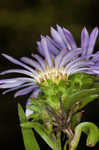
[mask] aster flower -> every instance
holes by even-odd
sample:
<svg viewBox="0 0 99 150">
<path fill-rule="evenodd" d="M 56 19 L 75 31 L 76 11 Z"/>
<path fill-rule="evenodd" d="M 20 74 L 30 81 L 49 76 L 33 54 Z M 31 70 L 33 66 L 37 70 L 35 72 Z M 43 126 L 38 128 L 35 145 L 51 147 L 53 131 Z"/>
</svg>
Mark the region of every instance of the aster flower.
<svg viewBox="0 0 99 150">
<path fill-rule="evenodd" d="M 44 55 L 42 46 L 42 42 L 41 44 L 42 39 L 45 38 L 46 38 L 47 45 L 48 47 L 48 51 L 50 52 L 50 56 L 52 57 L 56 57 L 60 52 L 62 53 L 62 58 L 66 56 L 63 56 L 69 53 L 69 52 L 74 50 L 77 49 L 77 45 L 75 40 L 73 36 L 70 31 L 65 28 L 63 28 L 58 25 L 55 26 L 57 26 L 57 30 L 55 30 L 52 26 L 51 29 L 51 37 L 47 36 L 46 37 L 42 36 L 41 37 L 41 41 L 38 42 L 37 41 L 38 49 L 38 50 L 43 57 Z M 85 73 L 89 73 L 93 74 L 91 73 L 98 75 L 99 73 L 98 68 L 99 64 L 98 66 L 99 58 L 99 52 L 95 53 L 93 53 L 94 51 L 95 44 L 97 39 L 99 30 L 98 29 L 97 27 L 94 28 L 90 34 L 90 36 L 86 28 L 84 27 L 81 33 L 81 44 L 80 48 L 82 49 L 80 55 L 82 56 L 84 56 L 84 59 L 83 59 L 83 57 L 81 58 L 84 60 L 85 59 L 90 59 L 93 63 L 94 61 L 95 65 L 94 64 L 90 66 L 92 68 L 87 70 L 89 71 Z M 80 59 L 76 60 L 79 61 L 79 60 Z M 65 51 L 63 52 L 60 51 Z M 81 71 L 82 73 L 82 68 Z"/>
<path fill-rule="evenodd" d="M 75 41 L 73 36 L 70 31 L 65 28 L 63 28 L 58 25 L 55 26 L 57 26 L 57 30 L 55 30 L 52 26 L 50 31 L 51 33 L 51 37 L 47 36 L 46 35 L 47 46 L 48 44 L 48 49 L 50 52 L 52 56 L 56 56 L 61 50 L 66 49 L 67 53 L 68 52 L 72 50 L 77 48 L 77 46 L 76 41 Z M 90 32 L 90 36 L 86 28 L 84 27 L 81 33 L 81 46 L 80 46 L 82 49 L 82 55 L 88 55 L 93 53 L 95 44 L 98 34 L 98 29 L 97 27 L 93 29 L 91 33 Z M 41 41 L 37 42 L 38 48 L 38 52 L 39 50 L 40 54 L 44 56 L 44 53 L 43 53 Z M 41 39 L 45 37 L 43 36 L 41 36 Z"/>
<path fill-rule="evenodd" d="M 58 24 L 57 27 L 57 32 L 52 26 L 51 29 L 51 37 L 47 36 L 46 35 L 47 46 L 48 44 L 48 49 L 50 52 L 52 56 L 56 56 L 61 50 L 65 49 L 67 52 L 72 49 L 76 49 L 77 47 L 76 43 L 72 35 L 67 29 L 63 28 L 61 28 Z M 42 51 L 42 46 L 41 42 L 37 42 L 38 48 L 38 52 L 39 50 L 40 54 L 44 56 L 43 49 Z M 45 37 L 43 36 L 41 36 L 41 39 Z"/>
<path fill-rule="evenodd" d="M 40 42 L 38 42 L 38 49 L 40 53 L 43 57 L 39 56 L 41 55 L 32 54 L 32 59 L 27 57 L 23 57 L 19 60 L 17 60 L 6 54 L 2 54 L 3 56 L 11 62 L 17 65 L 22 67 L 24 69 L 11 69 L 1 72 L 0 75 L 3 75 L 11 73 L 15 73 L 22 74 L 24 76 L 9 79 L 6 79 L 0 80 L 0 89 L 7 89 L 2 93 L 5 94 L 15 90 L 19 90 L 15 93 L 14 97 L 25 95 L 31 93 L 31 94 L 27 102 L 27 105 L 30 105 L 30 97 L 37 97 L 38 94 L 41 90 L 39 84 L 47 80 L 51 80 L 57 84 L 60 80 L 64 80 L 64 81 L 68 80 L 69 76 L 76 73 L 81 72 L 82 72 L 95 75 L 99 75 L 99 63 L 98 59 L 99 57 L 99 53 L 92 54 L 95 43 L 98 34 L 98 30 L 96 27 L 92 32 L 90 36 L 89 36 L 87 31 L 85 28 L 82 30 L 81 37 L 81 48 L 77 48 L 76 42 L 75 41 L 72 35 L 68 30 L 57 25 L 57 31 L 52 28 L 51 29 L 51 34 L 53 38 L 52 40 L 49 36 L 45 37 L 43 36 L 40 38 L 42 38 Z M 27 117 L 31 112 L 31 111 L 27 109 L 26 112 Z M 26 77 L 24 77 L 25 74 Z"/>
</svg>

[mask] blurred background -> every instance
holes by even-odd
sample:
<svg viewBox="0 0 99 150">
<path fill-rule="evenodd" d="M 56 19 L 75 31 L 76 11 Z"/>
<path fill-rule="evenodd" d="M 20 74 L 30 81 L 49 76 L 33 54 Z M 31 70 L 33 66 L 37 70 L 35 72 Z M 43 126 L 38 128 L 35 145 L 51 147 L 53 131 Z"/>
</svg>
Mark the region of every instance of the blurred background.
<svg viewBox="0 0 99 150">
<path fill-rule="evenodd" d="M 69 29 L 73 34 L 79 46 L 80 46 L 80 34 L 83 27 L 86 26 L 89 32 L 96 26 L 99 26 L 99 1 L 97 0 L 59 0 L 0 0 L 0 53 L 6 53 L 16 58 L 23 56 L 29 56 L 33 52 L 37 52 L 36 47 L 36 41 L 40 40 L 40 34 L 46 35 L 46 34 L 50 35 L 50 26 L 56 27 L 56 23 L 64 27 Z M 24 107 L 27 97 L 28 96 L 16 98 L 15 101 L 13 97 L 13 92 L 11 93 L 4 96 L 0 95 L 0 149 L 7 150 L 5 149 L 15 150 L 19 149 L 24 150 L 24 147 L 20 130 L 18 117 L 17 110 L 17 103 L 20 102 Z M 85 108 L 85 112 L 83 116 L 83 120 L 91 121 L 95 123 L 99 126 L 99 103 L 97 99 L 96 101 L 92 103 Z M 10 63 L 2 57 L 0 55 L 0 71 L 16 66 Z M 82 135 L 83 143 L 81 141 L 78 149 L 89 150 L 89 149 L 98 150 L 99 148 L 99 143 L 93 148 L 89 148 L 85 146 L 84 147 L 86 136 Z M 38 138 L 39 142 L 42 146 L 41 150 L 46 150 L 46 145 L 43 141 Z M 98 38 L 95 49 L 98 50 L 99 44 L 99 38 Z"/>
</svg>

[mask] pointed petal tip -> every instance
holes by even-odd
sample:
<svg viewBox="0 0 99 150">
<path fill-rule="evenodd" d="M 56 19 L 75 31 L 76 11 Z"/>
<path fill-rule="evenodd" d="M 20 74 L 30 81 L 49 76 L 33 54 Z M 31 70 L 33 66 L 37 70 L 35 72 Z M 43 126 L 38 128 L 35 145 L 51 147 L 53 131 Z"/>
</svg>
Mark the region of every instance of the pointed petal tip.
<svg viewBox="0 0 99 150">
<path fill-rule="evenodd" d="M 40 34 L 41 39 L 45 38 L 45 36 L 41 34 L 41 36 Z"/>
<path fill-rule="evenodd" d="M 83 29 L 87 30 L 86 26 L 85 25 Z"/>
<path fill-rule="evenodd" d="M 63 29 L 64 31 L 68 31 L 67 30 L 64 26 Z"/>
<path fill-rule="evenodd" d="M 98 35 L 99 29 L 97 26 L 92 30 L 95 31 Z"/>
<path fill-rule="evenodd" d="M 63 27 L 63 31 L 66 33 L 70 34 L 71 32 L 67 29 Z"/>
<path fill-rule="evenodd" d="M 57 31 L 52 27 L 50 27 L 50 29 L 51 33 Z"/>
<path fill-rule="evenodd" d="M 60 28 L 61 28 L 61 26 L 57 24 L 56 25 L 57 29 Z"/>
<path fill-rule="evenodd" d="M 5 73 L 1 72 L 0 71 L 0 75 L 3 75 Z"/>
<path fill-rule="evenodd" d="M 9 56 L 7 54 L 3 53 L 0 54 L 4 57 Z"/>
<path fill-rule="evenodd" d="M 21 96 L 16 94 L 18 93 L 14 94 L 14 98 L 19 97 L 17 96 Z"/>
<path fill-rule="evenodd" d="M 1 53 L 2 56 L 6 54 L 5 53 Z"/>
<path fill-rule="evenodd" d="M 99 28 L 97 27 L 95 27 L 92 31 L 90 35 L 91 36 L 95 36 L 97 38 L 99 32 Z"/>
<path fill-rule="evenodd" d="M 84 25 L 84 29 L 83 27 L 82 32 L 88 33 L 87 29 Z"/>
<path fill-rule="evenodd" d="M 46 38 L 44 36 L 41 40 L 41 43 L 46 43 Z"/>
<path fill-rule="evenodd" d="M 41 42 L 39 41 L 35 42 L 38 44 Z"/>
<path fill-rule="evenodd" d="M 96 26 L 95 29 L 99 30 L 98 26 Z"/>
<path fill-rule="evenodd" d="M 59 26 L 61 25 L 56 24 L 57 30 L 60 31 L 58 30 L 63 30 L 63 27 Z"/>
<path fill-rule="evenodd" d="M 38 47 L 39 47 L 41 42 L 39 41 L 36 42 L 37 46 Z"/>
<path fill-rule="evenodd" d="M 6 94 L 5 90 L 2 94 L 5 95 Z"/>
</svg>

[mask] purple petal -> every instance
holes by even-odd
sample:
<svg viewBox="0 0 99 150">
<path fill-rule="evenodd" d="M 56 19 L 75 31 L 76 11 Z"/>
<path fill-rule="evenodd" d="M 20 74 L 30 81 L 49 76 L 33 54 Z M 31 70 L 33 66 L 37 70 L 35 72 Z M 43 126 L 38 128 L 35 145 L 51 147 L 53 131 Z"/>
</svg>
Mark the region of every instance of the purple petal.
<svg viewBox="0 0 99 150">
<path fill-rule="evenodd" d="M 76 63 L 83 62 L 81 61 L 88 62 L 87 58 L 86 60 L 87 56 L 82 56 L 80 57 L 79 57 L 75 59 L 70 62 L 65 66 L 64 70 L 67 70 L 71 67 Z M 93 64 L 94 64 L 93 61 L 89 61 Z"/>
<path fill-rule="evenodd" d="M 78 69 L 82 67 L 83 69 L 86 65 L 86 67 L 91 67 L 89 66 L 93 64 L 94 63 L 85 61 L 81 61 L 79 62 L 78 62 L 72 65 L 71 67 L 67 69 L 67 72 L 73 72 L 73 71 Z"/>
<path fill-rule="evenodd" d="M 55 61 L 55 67 L 58 68 L 60 63 L 61 63 L 63 56 L 67 53 L 68 53 L 67 49 L 63 49 L 65 50 L 61 50 L 61 52 L 56 56 Z"/>
<path fill-rule="evenodd" d="M 33 91 L 34 90 L 36 90 L 34 89 L 38 87 L 34 85 L 33 87 L 33 85 L 31 86 L 26 88 L 18 91 L 18 92 L 15 93 L 14 97 L 25 95 Z"/>
<path fill-rule="evenodd" d="M 53 66 L 50 54 L 48 50 L 46 38 L 45 38 L 41 40 L 41 44 L 45 54 L 45 57 L 47 61 L 50 68 L 53 67 Z"/>
<path fill-rule="evenodd" d="M 91 68 L 92 69 L 94 70 L 97 69 L 99 70 L 99 63 L 98 65 L 96 64 L 94 65 L 92 65 Z"/>
<path fill-rule="evenodd" d="M 92 70 L 92 74 L 97 74 L 99 77 L 99 70 Z"/>
<path fill-rule="evenodd" d="M 27 105 L 32 104 L 30 103 L 31 99 L 32 98 L 37 98 L 37 97 L 39 93 L 40 91 L 41 93 L 41 89 L 40 88 L 36 88 L 32 93 L 29 98 L 27 102 Z"/>
<path fill-rule="evenodd" d="M 87 68 L 78 68 L 74 70 L 70 73 L 71 75 L 76 73 L 81 72 L 88 73 L 89 72 L 90 74 L 91 69 L 86 67 Z"/>
<path fill-rule="evenodd" d="M 30 83 L 29 84 L 29 85 L 32 84 L 32 85 L 35 84 L 34 80 L 30 78 L 26 78 L 22 77 L 24 78 L 16 78 L 10 79 L 0 80 L 0 88 L 12 88 L 22 86 L 22 84 Z"/>
<path fill-rule="evenodd" d="M 37 42 L 37 48 L 40 54 L 45 57 L 44 51 L 41 45 L 41 42 Z"/>
<path fill-rule="evenodd" d="M 3 75 L 11 73 L 18 73 L 28 75 L 28 76 L 36 78 L 36 76 L 32 75 L 34 74 L 30 72 L 23 69 L 10 69 L 5 71 L 4 71 L 0 73 L 0 75 Z M 37 73 L 37 75 L 38 75 L 38 74 Z"/>
<path fill-rule="evenodd" d="M 23 83 L 26 82 L 33 82 L 35 81 L 31 78 L 18 77 L 10 79 L 6 79 L 0 80 L 0 84 L 5 83 L 9 83 L 10 84 L 14 82 L 18 82 L 19 81 Z"/>
<path fill-rule="evenodd" d="M 34 92 L 33 90 L 33 92 L 29 98 L 26 104 L 26 107 L 29 107 L 27 106 L 31 105 L 31 101 L 30 103 L 31 99 L 32 98 L 34 98 L 32 97 L 37 98 L 38 95 L 41 90 L 38 88 L 37 89 L 36 88 Z M 29 109 L 28 108 L 26 108 L 25 113 L 27 118 L 29 118 L 30 115 L 33 114 L 33 111 Z"/>
<path fill-rule="evenodd" d="M 22 57 L 21 60 L 22 61 L 27 64 L 32 66 L 33 67 L 38 70 L 43 71 L 40 65 L 40 64 L 33 60 L 27 57 Z"/>
<path fill-rule="evenodd" d="M 35 75 L 37 75 L 37 72 L 31 68 L 19 61 L 15 59 L 10 56 L 9 56 L 6 54 L 2 54 L 4 57 L 13 63 L 21 66 L 30 71 Z"/>
<path fill-rule="evenodd" d="M 58 25 L 57 24 L 57 28 L 58 32 L 60 35 L 62 39 L 63 40 L 66 47 L 66 48 L 71 49 L 71 46 L 68 42 L 64 34 L 64 32 L 62 28 Z"/>
<path fill-rule="evenodd" d="M 91 54 L 93 52 L 96 41 L 98 34 L 98 28 L 96 28 L 98 27 L 94 28 L 90 35 L 89 42 L 88 50 L 87 54 Z"/>
<path fill-rule="evenodd" d="M 76 43 L 71 33 L 71 32 L 64 28 L 63 27 L 64 34 L 68 42 L 69 46 L 68 48 L 71 49 L 76 49 L 77 47 Z"/>
<path fill-rule="evenodd" d="M 44 72 L 46 69 L 46 63 L 43 59 L 43 58 L 38 55 L 32 54 L 32 58 L 33 56 L 36 60 L 37 58 L 37 60 L 40 64 Z"/>
<path fill-rule="evenodd" d="M 1 84 L 0 83 L 0 88 L 4 89 L 7 88 L 12 88 L 18 86 L 19 86 L 23 83 L 21 82 L 16 82 L 12 84 L 11 83 Z"/>
<path fill-rule="evenodd" d="M 59 50 L 63 49 L 61 45 L 55 41 L 53 40 L 48 36 L 45 37 L 50 41 L 50 43 L 53 45 Z"/>
<path fill-rule="evenodd" d="M 89 36 L 88 32 L 86 28 L 85 27 L 82 31 L 81 36 L 81 46 L 83 50 L 83 53 L 81 54 L 85 55 L 87 52 L 89 41 Z"/>
<path fill-rule="evenodd" d="M 32 93 L 28 99 L 26 105 L 26 106 L 31 105 L 31 101 L 30 103 L 31 99 L 32 98 L 37 98 L 38 95 L 41 90 L 39 89 L 41 88 L 36 88 Z"/>
<path fill-rule="evenodd" d="M 64 56 L 59 66 L 60 67 L 64 66 L 65 65 L 70 61 L 72 61 L 72 59 L 73 59 L 80 54 L 81 54 L 82 50 L 81 52 L 82 49 L 80 48 L 78 48 L 74 50 L 69 52 L 69 53 Z"/>
<path fill-rule="evenodd" d="M 35 84 L 35 83 L 33 79 L 23 78 L 12 78 L 14 79 L 10 79 L 0 80 L 0 88 L 10 88 L 17 87 L 25 83 L 32 83 L 32 85 Z"/>
<path fill-rule="evenodd" d="M 40 91 L 41 93 L 41 89 L 40 88 L 36 88 L 35 91 L 33 91 L 31 98 L 33 96 L 34 98 L 38 98 L 37 97 L 39 93 Z"/>
<path fill-rule="evenodd" d="M 8 93 L 21 88 L 26 87 L 32 86 L 36 84 L 30 83 L 26 83 L 28 84 L 25 84 L 15 87 L 5 90 L 3 93 L 4 94 Z"/>
<path fill-rule="evenodd" d="M 59 52 L 59 50 L 52 44 L 48 38 L 46 38 L 47 42 L 48 48 L 51 54 L 52 53 L 55 57 Z"/>
<path fill-rule="evenodd" d="M 66 47 L 60 35 L 55 29 L 51 27 L 51 34 L 54 40 L 61 45 L 63 49 L 66 48 Z"/>
</svg>

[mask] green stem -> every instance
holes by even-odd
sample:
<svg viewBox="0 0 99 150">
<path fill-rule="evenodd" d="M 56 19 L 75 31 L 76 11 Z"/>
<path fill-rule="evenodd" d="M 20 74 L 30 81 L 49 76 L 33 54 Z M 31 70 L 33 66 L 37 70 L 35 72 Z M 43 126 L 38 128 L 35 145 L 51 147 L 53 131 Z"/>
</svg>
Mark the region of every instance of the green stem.
<svg viewBox="0 0 99 150">
<path fill-rule="evenodd" d="M 61 132 L 58 132 L 57 135 L 57 140 L 56 147 L 59 147 L 58 148 L 58 150 L 62 150 L 61 147 Z M 56 149 L 57 149 L 57 148 L 56 148 Z"/>
<path fill-rule="evenodd" d="M 67 139 L 64 146 L 64 149 L 62 150 L 67 150 L 67 147 L 69 143 Z"/>
</svg>

